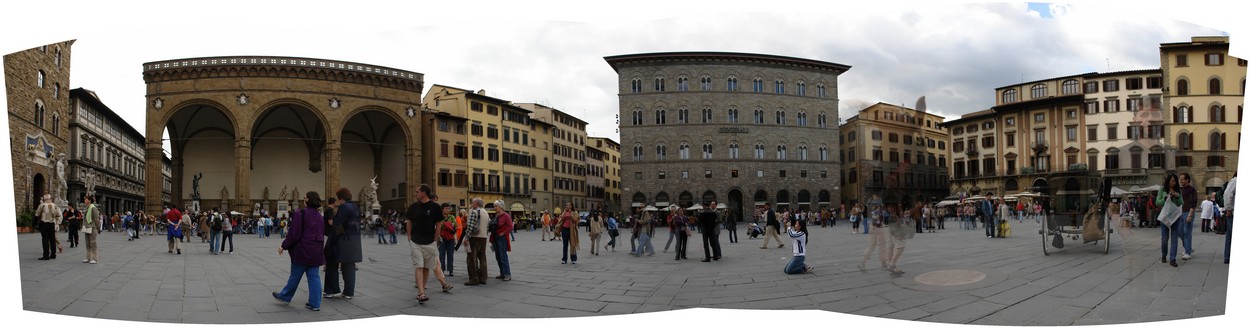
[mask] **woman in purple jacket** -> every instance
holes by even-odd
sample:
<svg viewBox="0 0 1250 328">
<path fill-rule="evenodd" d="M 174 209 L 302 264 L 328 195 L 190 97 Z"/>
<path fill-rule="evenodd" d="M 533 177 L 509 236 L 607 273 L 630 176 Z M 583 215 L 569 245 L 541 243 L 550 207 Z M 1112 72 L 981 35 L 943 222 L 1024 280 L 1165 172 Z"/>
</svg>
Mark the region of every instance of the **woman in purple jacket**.
<svg viewBox="0 0 1250 328">
<path fill-rule="evenodd" d="M 279 292 L 273 292 L 273 297 L 284 304 L 289 304 L 297 289 L 302 275 L 306 275 L 308 279 L 309 301 L 304 306 L 313 311 L 319 311 L 322 299 L 320 267 L 325 264 L 325 257 L 323 252 L 324 232 L 324 221 L 321 213 L 317 210 L 321 205 L 321 201 L 317 192 L 311 191 L 306 193 L 304 200 L 305 208 L 292 214 L 289 232 L 277 252 L 280 256 L 284 251 L 289 250 L 291 259 L 291 272 L 285 287 Z"/>
</svg>

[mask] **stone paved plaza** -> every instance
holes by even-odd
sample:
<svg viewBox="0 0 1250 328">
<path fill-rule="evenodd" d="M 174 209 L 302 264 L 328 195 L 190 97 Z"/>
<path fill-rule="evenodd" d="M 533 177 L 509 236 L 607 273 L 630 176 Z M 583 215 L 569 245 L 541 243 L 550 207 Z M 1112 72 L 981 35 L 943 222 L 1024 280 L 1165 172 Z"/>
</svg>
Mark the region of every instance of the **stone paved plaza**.
<svg viewBox="0 0 1250 328">
<path fill-rule="evenodd" d="M 630 257 L 628 239 L 620 240 L 616 251 L 591 256 L 584 245 L 577 265 L 560 265 L 560 242 L 540 241 L 539 232 L 517 231 L 512 254 L 513 281 L 491 280 L 486 286 L 465 286 L 464 253 L 456 254 L 453 294 L 431 292 L 428 304 L 417 305 L 407 245 L 378 245 L 373 234 L 362 237 L 366 260 L 360 265 L 355 299 L 325 299 L 320 312 L 310 312 L 300 306 L 308 297 L 304 282 L 290 306 L 278 303 L 269 295 L 283 286 L 289 271 L 288 256 L 275 254 L 280 238 L 259 239 L 254 235 L 235 235 L 235 253 L 212 256 L 203 242 L 185 243 L 182 256 L 167 254 L 164 236 L 146 236 L 130 243 L 121 233 L 103 233 L 99 265 L 82 264 L 83 248 L 68 248 L 53 261 L 39 261 L 39 234 L 22 234 L 17 237 L 21 278 L 21 300 L 24 310 L 72 316 L 156 322 L 191 323 L 280 323 L 368 318 L 400 314 L 484 318 L 548 318 L 640 313 L 692 308 L 747 309 L 816 309 L 849 314 L 927 322 L 994 325 L 1070 325 L 1132 323 L 1217 316 L 1225 314 L 1229 266 L 1222 263 L 1223 235 L 1195 233 L 1196 256 L 1176 269 L 1158 261 L 1158 229 L 1122 229 L 1113 236 L 1111 254 L 1102 254 L 1102 247 L 1070 241 L 1064 250 L 1044 257 L 1033 222 L 1013 223 L 1015 236 L 1005 239 L 985 239 L 981 230 L 960 230 L 956 222 L 935 233 L 916 234 L 899 264 L 906 274 L 893 279 L 871 259 L 868 272 L 855 268 L 868 236 L 850 233 L 845 222 L 833 228 L 812 227 L 807 262 L 816 268 L 814 274 L 787 275 L 780 272 L 792 253 L 788 237 L 785 248 L 759 249 L 761 239 L 750 239 L 740 230 L 741 243 L 730 245 L 722 234 L 725 259 L 708 263 L 699 262 L 703 252 L 697 234 L 690 239 L 689 260 L 674 261 L 672 251 L 662 253 L 668 230 L 657 229 L 656 256 Z M 498 274 L 492 253 L 489 260 L 491 277 Z"/>
</svg>

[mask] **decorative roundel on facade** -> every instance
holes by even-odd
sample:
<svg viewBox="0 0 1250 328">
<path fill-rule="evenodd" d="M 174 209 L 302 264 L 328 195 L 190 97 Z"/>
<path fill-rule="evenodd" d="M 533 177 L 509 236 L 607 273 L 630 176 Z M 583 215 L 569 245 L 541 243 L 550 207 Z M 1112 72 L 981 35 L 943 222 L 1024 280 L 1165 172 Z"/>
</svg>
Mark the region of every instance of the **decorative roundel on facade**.
<svg viewBox="0 0 1250 328">
<path fill-rule="evenodd" d="M 239 105 L 247 105 L 249 100 L 247 95 L 242 93 L 237 97 L 237 98 Z"/>
<path fill-rule="evenodd" d="M 153 101 L 155 109 L 159 109 L 163 108 L 163 99 L 161 98 L 157 98 Z"/>
<path fill-rule="evenodd" d="M 329 107 L 333 109 L 338 109 L 341 105 L 340 101 L 337 97 L 333 97 L 329 99 Z"/>
<path fill-rule="evenodd" d="M 410 106 L 406 108 L 406 113 L 409 118 L 411 118 L 415 116 L 416 114 L 416 110 L 414 107 Z"/>
</svg>

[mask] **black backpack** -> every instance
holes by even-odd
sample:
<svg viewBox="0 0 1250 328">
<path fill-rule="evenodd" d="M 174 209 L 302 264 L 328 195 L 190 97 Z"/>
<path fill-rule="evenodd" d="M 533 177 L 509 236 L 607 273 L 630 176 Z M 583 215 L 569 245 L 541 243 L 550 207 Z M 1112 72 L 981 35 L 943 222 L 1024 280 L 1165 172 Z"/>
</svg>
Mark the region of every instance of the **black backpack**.
<svg viewBox="0 0 1250 328">
<path fill-rule="evenodd" d="M 211 217 L 210 222 L 210 228 L 215 231 L 220 231 L 223 229 L 221 216 L 217 214 L 213 214 Z"/>
</svg>

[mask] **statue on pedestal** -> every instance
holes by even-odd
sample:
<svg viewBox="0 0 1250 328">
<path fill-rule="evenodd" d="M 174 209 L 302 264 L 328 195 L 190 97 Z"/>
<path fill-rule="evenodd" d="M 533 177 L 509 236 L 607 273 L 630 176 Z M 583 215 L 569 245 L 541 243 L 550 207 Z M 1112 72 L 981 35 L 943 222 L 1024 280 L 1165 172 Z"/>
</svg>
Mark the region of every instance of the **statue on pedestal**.
<svg viewBox="0 0 1250 328">
<path fill-rule="evenodd" d="M 284 185 L 284 187 L 281 191 L 277 199 L 280 200 L 287 200 L 288 198 L 288 192 L 287 185 Z"/>
<path fill-rule="evenodd" d="M 269 200 L 269 189 L 270 188 L 266 187 L 263 189 L 262 196 L 262 200 Z"/>
<path fill-rule="evenodd" d="M 376 176 L 371 179 L 370 184 L 370 188 L 367 192 L 368 197 L 372 203 L 377 203 L 378 198 L 377 194 L 378 184 L 376 181 Z"/>
<path fill-rule="evenodd" d="M 193 175 L 193 186 L 191 195 L 191 199 L 196 200 L 200 200 L 199 183 L 203 176 L 202 172 L 198 172 L 200 173 Z"/>
</svg>

